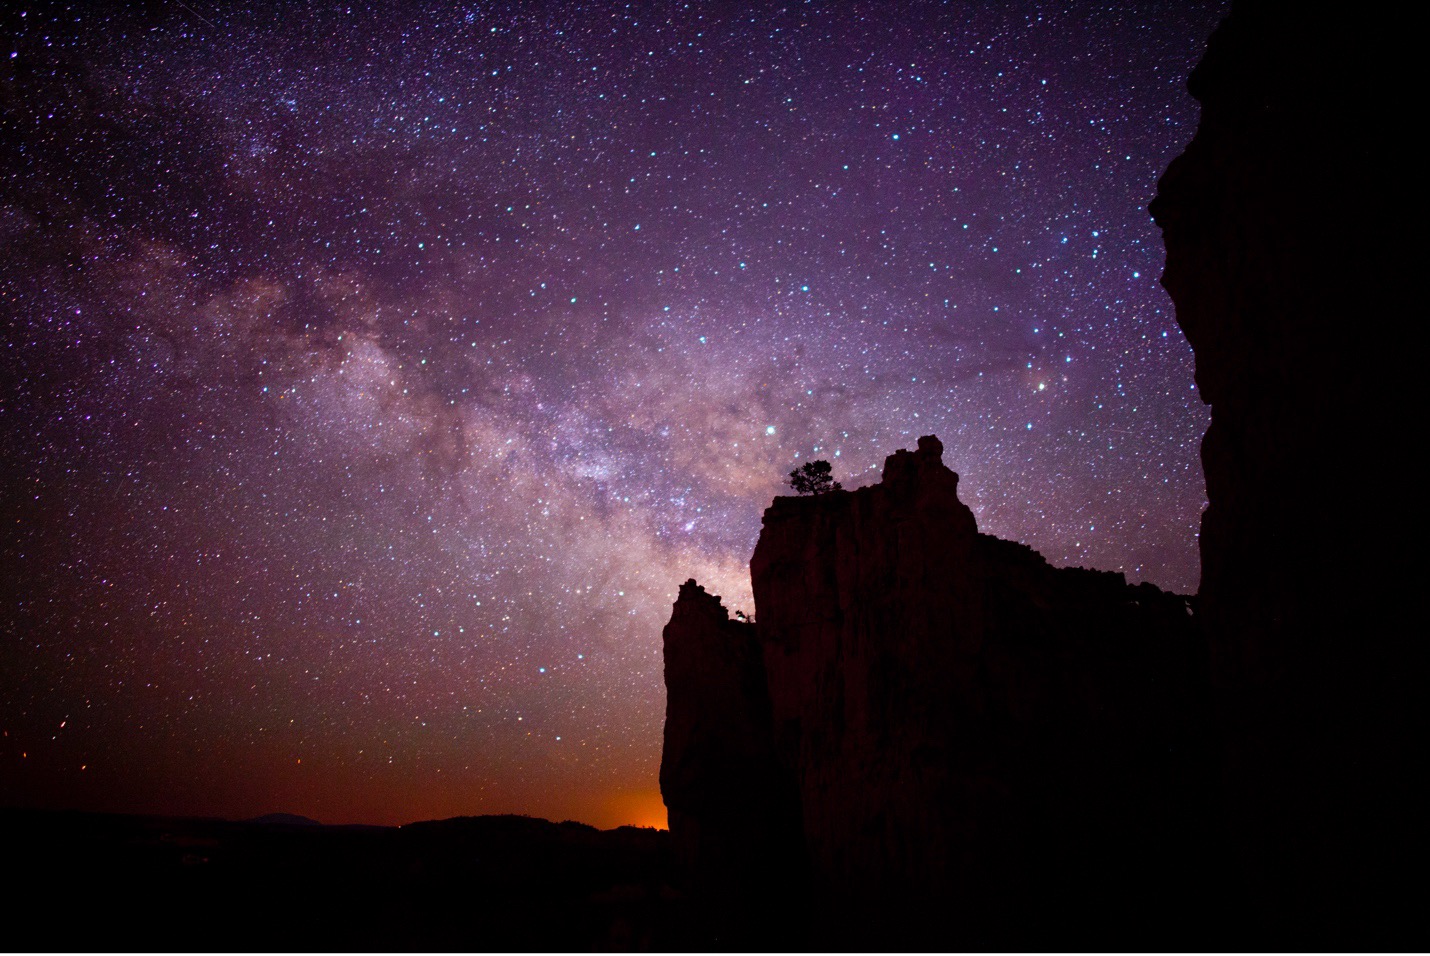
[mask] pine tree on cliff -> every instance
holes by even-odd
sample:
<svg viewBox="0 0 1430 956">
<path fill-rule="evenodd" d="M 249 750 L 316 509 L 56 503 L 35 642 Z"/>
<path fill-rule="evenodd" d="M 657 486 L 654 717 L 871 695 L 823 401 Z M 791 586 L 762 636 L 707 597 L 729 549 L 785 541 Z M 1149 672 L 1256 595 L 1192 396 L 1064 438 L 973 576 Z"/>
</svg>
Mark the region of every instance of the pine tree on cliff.
<svg viewBox="0 0 1430 956">
<path fill-rule="evenodd" d="M 840 483 L 832 479 L 832 465 L 824 459 L 811 462 L 807 462 L 789 474 L 789 486 L 801 495 L 816 495 L 838 490 L 842 488 Z"/>
</svg>

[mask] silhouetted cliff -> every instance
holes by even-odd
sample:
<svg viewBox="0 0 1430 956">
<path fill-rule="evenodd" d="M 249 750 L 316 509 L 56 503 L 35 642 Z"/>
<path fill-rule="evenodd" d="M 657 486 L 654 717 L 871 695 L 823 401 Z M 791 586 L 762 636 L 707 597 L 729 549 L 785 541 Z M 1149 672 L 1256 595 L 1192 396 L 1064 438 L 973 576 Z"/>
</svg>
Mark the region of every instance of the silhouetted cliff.
<svg viewBox="0 0 1430 956">
<path fill-rule="evenodd" d="M 1188 85 L 1203 107 L 1197 137 L 1164 176 L 1152 211 L 1167 241 L 1166 285 L 1197 358 L 1197 382 L 1213 416 L 1202 450 L 1210 505 L 1202 521 L 1202 587 L 1192 602 L 1100 572 L 1052 568 L 1030 549 L 978 534 L 931 437 L 889 459 L 881 485 L 809 499 L 776 499 L 751 562 L 758 624 L 739 639 L 758 644 L 777 764 L 797 788 L 799 828 L 826 945 L 880 948 L 1424 948 L 1416 865 L 1423 859 L 1424 641 L 1408 608 L 1416 516 L 1403 422 L 1416 376 L 1403 328 L 1413 267 L 1405 239 L 1415 186 L 1404 141 L 1403 78 L 1383 16 L 1322 5 L 1238 1 Z M 672 813 L 672 838 L 698 873 L 705 860 L 689 826 Z M 665 641 L 674 656 L 693 635 L 680 622 L 691 591 L 684 588 Z M 689 671 L 671 671 L 671 710 L 695 692 Z M 667 741 L 667 761 L 696 744 L 697 735 Z M 747 687 L 760 683 L 746 649 Z"/>
<path fill-rule="evenodd" d="M 1186 904 L 1179 883 L 1148 879 L 1195 855 L 1207 774 L 1202 740 L 1204 661 L 1187 600 L 1147 585 L 1129 586 L 1121 574 L 1053 568 L 1028 547 L 979 534 L 935 437 L 887 459 L 882 483 L 855 491 L 774 500 L 751 563 L 758 624 L 729 624 L 702 589 L 686 584 L 665 633 L 669 714 L 662 778 L 674 844 L 696 875 L 736 854 L 768 851 L 769 833 L 730 826 L 731 806 L 748 806 L 748 794 L 695 805 L 690 788 L 676 786 L 702 751 L 719 754 L 721 781 L 762 778 L 798 788 L 797 814 L 764 813 L 797 827 L 829 942 L 884 948 L 1029 943 L 1054 939 L 1131 943 L 1148 923 Z M 721 828 L 723 847 L 718 856 L 707 846 L 711 827 Z M 1056 921 L 1060 936 L 1024 916 Z M 691 727 L 690 712 L 699 712 L 704 730 Z"/>
<path fill-rule="evenodd" d="M 775 946 L 766 929 L 773 920 L 793 932 L 798 920 L 789 920 L 790 892 L 805 883 L 794 779 L 778 761 L 771 729 L 770 703 L 761 651 L 753 624 L 731 619 L 719 600 L 691 580 L 682 585 L 671 621 L 666 627 L 665 682 L 681 691 L 668 697 L 660 781 L 672 832 L 680 834 L 673 847 L 690 891 L 710 903 L 707 925 L 691 928 L 702 949 L 768 949 Z"/>
<path fill-rule="evenodd" d="M 1387 424 L 1405 413 L 1412 372 L 1397 327 L 1410 300 L 1405 243 L 1414 181 L 1395 100 L 1400 94 L 1386 18 L 1327 5 L 1237 3 L 1188 83 L 1203 107 L 1196 138 L 1165 174 L 1151 212 L 1162 227 L 1168 255 L 1163 281 L 1197 358 L 1197 381 L 1212 418 L 1202 449 L 1209 503 L 1201 528 L 1201 618 L 1208 634 L 1232 859 L 1224 878 L 1237 881 L 1249 916 L 1272 946 L 1368 949 L 1394 945 L 1406 926 L 1409 886 L 1398 878 L 1420 861 L 1418 765 L 1423 761 L 1423 636 L 1412 626 L 1402 568 L 1410 506 L 1408 448 Z"/>
<path fill-rule="evenodd" d="M 774 871 L 797 865 L 798 853 L 788 852 L 777 867 L 774 851 L 783 838 L 786 852 L 794 848 L 787 835 L 797 822 L 792 782 L 779 768 L 771 733 L 770 705 L 761 653 L 753 624 L 730 619 L 720 600 L 691 580 L 683 584 L 668 631 L 679 635 L 665 654 L 665 682 L 689 689 L 669 702 L 664 732 L 665 745 L 660 780 L 667 809 L 685 838 L 677 850 L 688 864 L 698 858 L 709 889 L 717 891 L 729 880 L 746 884 L 787 879 L 790 874 Z"/>
</svg>

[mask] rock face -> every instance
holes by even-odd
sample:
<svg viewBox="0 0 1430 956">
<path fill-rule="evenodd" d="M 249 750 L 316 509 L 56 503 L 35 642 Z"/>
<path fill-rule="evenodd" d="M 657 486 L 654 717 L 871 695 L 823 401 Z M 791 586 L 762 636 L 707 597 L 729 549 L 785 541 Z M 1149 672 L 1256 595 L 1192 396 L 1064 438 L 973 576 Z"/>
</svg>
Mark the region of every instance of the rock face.
<svg viewBox="0 0 1430 956">
<path fill-rule="evenodd" d="M 1403 623 L 1409 611 L 1395 560 L 1410 501 L 1403 439 L 1387 440 L 1385 421 L 1399 415 L 1411 373 L 1389 331 L 1408 301 L 1403 236 L 1407 220 L 1405 143 L 1388 104 L 1396 89 L 1381 19 L 1328 6 L 1238 2 L 1188 83 L 1203 108 L 1196 138 L 1164 175 L 1151 212 L 1162 227 L 1168 255 L 1163 283 L 1197 357 L 1197 382 L 1213 416 L 1202 449 L 1209 503 L 1201 529 L 1200 617 L 1209 639 L 1229 845 L 1250 918 L 1279 946 L 1375 948 L 1408 914 L 1405 885 L 1391 878 L 1419 861 L 1419 788 L 1412 785 L 1423 750 L 1423 636 Z M 1318 477 L 1330 469 L 1366 491 L 1351 494 Z"/>
<path fill-rule="evenodd" d="M 1397 94 L 1408 87 L 1383 14 L 1319 5 L 1237 0 L 1188 85 L 1203 107 L 1197 137 L 1165 174 L 1152 210 L 1168 246 L 1164 281 L 1197 359 L 1197 380 L 1213 416 L 1202 450 L 1210 504 L 1200 533 L 1203 577 L 1192 618 L 1186 600 L 1100 572 L 1052 568 L 1027 548 L 978 534 L 932 438 L 889 459 L 880 486 L 773 503 L 751 566 L 759 626 L 741 633 L 744 674 L 762 668 L 776 776 L 797 792 L 795 823 L 832 948 L 1400 949 L 1423 948 L 1418 867 L 1423 857 L 1425 640 L 1409 607 L 1407 545 L 1416 545 L 1408 443 L 1390 427 L 1414 407 L 1407 391 L 1418 378 L 1399 328 L 1416 268 L 1405 240 L 1416 178 Z M 713 811 L 688 801 L 671 828 L 697 872 L 705 863 L 697 826 Z M 668 658 L 699 637 L 685 622 L 686 590 L 665 635 Z M 670 705 L 702 692 L 698 673 L 669 670 Z M 764 723 L 742 724 L 760 755 L 766 761 Z M 668 762 L 707 731 L 687 731 Z"/>
<path fill-rule="evenodd" d="M 791 834 L 798 822 L 791 779 L 777 763 L 771 731 L 770 703 L 760 649 L 753 624 L 730 619 L 720 600 L 691 580 L 682 585 L 673 615 L 665 630 L 665 678 L 667 686 L 681 689 L 668 698 L 660 781 L 672 832 L 678 834 L 676 857 L 699 880 L 701 892 L 718 894 L 730 887 L 788 879 L 800 856 Z"/>
<path fill-rule="evenodd" d="M 807 885 L 793 777 L 778 760 L 771 731 L 770 702 L 760 648 L 753 624 L 731 619 L 719 600 L 690 579 L 681 586 L 671 620 L 665 629 L 665 683 L 678 691 L 668 695 L 660 780 L 677 863 L 691 893 L 702 905 L 687 919 L 692 949 L 720 950 L 796 948 L 800 938 L 800 921 L 790 916 L 791 890 Z"/>
<path fill-rule="evenodd" d="M 725 809 L 742 802 L 720 798 L 701 804 L 689 766 L 718 766 L 721 780 L 775 779 L 795 789 L 794 813 L 765 812 L 761 819 L 794 828 L 831 943 L 886 948 L 1036 942 L 1028 912 L 1058 923 L 1063 939 L 1121 940 L 1105 927 L 1135 928 L 1166 915 L 1169 885 L 1149 878 L 1194 855 L 1207 773 L 1201 733 L 1206 669 L 1187 599 L 1104 572 L 1053 568 L 1028 547 L 979 534 L 933 436 L 887 459 L 881 484 L 855 491 L 774 500 L 751 563 L 758 624 L 731 625 L 692 582 L 683 587 L 665 636 L 669 714 L 662 777 L 674 840 L 696 872 L 722 863 L 707 844 L 715 826 L 726 849 L 771 832 L 731 825 Z M 720 753 L 716 763 L 694 757 L 700 747 Z M 693 708 L 708 722 L 698 729 L 688 719 Z M 954 922 L 930 922 L 931 911 Z"/>
</svg>

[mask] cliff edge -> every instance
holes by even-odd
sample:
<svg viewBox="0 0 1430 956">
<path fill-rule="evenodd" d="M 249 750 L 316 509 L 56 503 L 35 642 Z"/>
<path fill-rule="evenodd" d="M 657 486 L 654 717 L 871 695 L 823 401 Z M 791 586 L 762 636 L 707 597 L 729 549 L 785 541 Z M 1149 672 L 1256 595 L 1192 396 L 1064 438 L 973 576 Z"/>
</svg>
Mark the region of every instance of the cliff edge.
<svg viewBox="0 0 1430 956">
<path fill-rule="evenodd" d="M 1413 511 L 1408 446 L 1395 426 L 1417 376 L 1392 330 L 1412 297 L 1406 243 L 1413 204 L 1404 190 L 1416 180 L 1396 99 L 1407 88 L 1385 18 L 1375 11 L 1265 1 L 1235 3 L 1187 85 L 1202 106 L 1199 129 L 1185 152 L 1166 170 L 1151 208 L 1167 248 L 1164 284 L 1195 355 L 1199 390 L 1212 412 L 1202 451 L 1209 505 L 1201 524 L 1200 618 L 1209 640 L 1227 864 L 1220 878 L 1236 885 L 1249 924 L 1272 948 L 1396 948 L 1413 911 L 1409 884 L 1397 879 L 1423 859 L 1417 757 L 1424 747 L 1424 640 L 1414 631 L 1405 582 L 1406 523 Z"/>
<path fill-rule="evenodd" d="M 768 794 L 794 792 L 794 812 L 765 812 L 761 819 L 791 827 L 824 928 L 841 945 L 939 947 L 1044 939 L 1017 915 L 1039 908 L 1073 939 L 1131 941 L 1137 928 L 1186 903 L 1169 885 L 1146 880 L 1167 858 L 1194 855 L 1205 774 L 1203 657 L 1188 600 L 1107 572 L 1054 568 L 1028 547 L 978 533 L 972 513 L 957 497 L 958 476 L 942 463 L 942 443 L 928 435 L 887 459 L 881 483 L 853 491 L 774 500 L 751 562 L 757 624 L 726 624 L 693 582 L 684 586 L 665 634 L 669 715 L 662 775 L 674 841 L 695 875 L 721 866 L 746 840 L 768 850 L 771 830 L 727 825 L 730 799 L 699 809 L 677 780 L 698 749 L 719 750 L 727 778 L 776 780 Z M 697 707 L 695 701 L 743 688 L 722 706 Z M 719 853 L 705 846 L 712 824 L 722 828 Z M 703 732 L 691 727 L 692 708 L 711 722 Z M 719 661 L 739 659 L 737 678 Z M 1112 919 L 1111 907 L 1137 912 Z M 931 906 L 945 917 L 930 923 Z"/>
<path fill-rule="evenodd" d="M 741 638 L 759 649 L 744 666 L 762 673 L 774 775 L 796 794 L 793 818 L 814 903 L 815 949 L 1423 949 L 1415 868 L 1423 856 L 1424 644 L 1410 607 L 1416 501 L 1404 424 L 1416 376 L 1402 321 L 1412 297 L 1413 150 L 1406 149 L 1407 57 L 1382 14 L 1360 8 L 1237 0 L 1188 84 L 1203 109 L 1197 136 L 1163 176 L 1151 212 L 1165 234 L 1165 285 L 1196 356 L 1198 387 L 1212 414 L 1202 453 L 1209 502 L 1200 537 L 1203 574 L 1198 596 L 1185 599 L 1102 572 L 1053 568 L 1029 548 L 978 533 L 934 437 L 890 458 L 878 486 L 802 499 L 775 499 L 751 564 L 758 623 Z M 695 637 L 673 619 L 665 634 L 668 656 Z M 672 709 L 695 690 L 688 676 L 667 680 Z M 672 815 L 672 839 L 693 847 L 690 820 Z M 666 740 L 669 761 L 699 736 Z M 698 847 L 685 857 L 696 873 L 704 865 Z"/>
</svg>

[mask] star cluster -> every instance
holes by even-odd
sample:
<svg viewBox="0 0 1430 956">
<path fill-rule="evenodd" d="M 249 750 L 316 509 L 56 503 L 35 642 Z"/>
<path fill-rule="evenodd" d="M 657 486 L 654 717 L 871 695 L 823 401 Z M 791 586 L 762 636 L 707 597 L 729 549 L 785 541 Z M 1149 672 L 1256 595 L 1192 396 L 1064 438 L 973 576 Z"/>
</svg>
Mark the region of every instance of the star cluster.
<svg viewBox="0 0 1430 956">
<path fill-rule="evenodd" d="M 824 457 L 847 488 L 876 481 L 885 456 L 935 432 L 984 531 L 1030 543 L 1056 564 L 1098 566 L 1184 592 L 1197 588 L 1196 529 L 1205 494 L 1196 450 L 1208 418 L 1193 383 L 1193 359 L 1160 286 L 1162 244 L 1145 210 L 1159 174 L 1193 134 L 1196 107 L 1183 87 L 1223 4 L 653 4 L 39 4 L 6 9 L 0 140 L 0 305 L 6 329 L 0 427 L 5 456 L 0 623 L 0 801 L 96 809 L 248 816 L 284 809 L 332 822 L 391 822 L 508 811 L 608 825 L 661 821 L 656 775 L 664 710 L 659 634 L 679 583 L 690 576 L 752 613 L 747 564 L 764 507 L 799 462 Z"/>
</svg>

